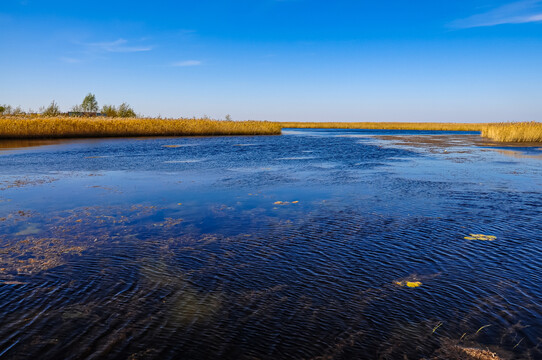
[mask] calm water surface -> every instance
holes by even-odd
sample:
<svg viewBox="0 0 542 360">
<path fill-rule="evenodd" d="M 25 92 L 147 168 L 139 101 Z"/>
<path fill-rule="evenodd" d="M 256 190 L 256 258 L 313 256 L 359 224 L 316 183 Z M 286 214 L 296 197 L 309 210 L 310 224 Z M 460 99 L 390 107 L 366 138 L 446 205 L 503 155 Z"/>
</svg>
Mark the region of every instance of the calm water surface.
<svg viewBox="0 0 542 360">
<path fill-rule="evenodd" d="M 375 359 L 432 358 L 446 343 L 486 347 L 516 359 L 542 359 L 542 150 L 536 147 L 514 148 L 487 146 L 473 133 L 348 130 L 285 130 L 283 136 L 81 140 L 53 142 L 0 142 L 0 358 L 14 359 L 99 358 L 132 359 L 312 359 Z M 495 235 L 494 241 L 464 239 L 472 234 Z"/>
</svg>

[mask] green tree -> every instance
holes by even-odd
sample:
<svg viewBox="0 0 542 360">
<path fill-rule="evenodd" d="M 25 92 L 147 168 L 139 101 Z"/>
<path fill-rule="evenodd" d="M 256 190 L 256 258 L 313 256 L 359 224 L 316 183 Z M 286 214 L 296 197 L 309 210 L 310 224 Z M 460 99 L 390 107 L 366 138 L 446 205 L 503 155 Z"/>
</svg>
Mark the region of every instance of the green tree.
<svg viewBox="0 0 542 360">
<path fill-rule="evenodd" d="M 118 107 L 117 112 L 117 116 L 125 118 L 134 117 L 136 117 L 136 115 L 134 111 L 130 106 L 130 105 L 126 103 L 123 103 Z"/>
<path fill-rule="evenodd" d="M 228 121 L 232 121 L 232 118 L 230 114 L 228 114 L 225 116 L 225 120 Z"/>
<path fill-rule="evenodd" d="M 61 114 L 61 113 L 58 106 L 55 102 L 54 99 L 51 104 L 46 108 L 42 110 L 42 114 L 45 116 L 57 116 Z"/>
<path fill-rule="evenodd" d="M 81 105 L 82 109 L 86 112 L 97 112 L 98 110 L 98 102 L 97 102 L 94 94 L 90 93 L 84 98 L 84 99 Z"/>
<path fill-rule="evenodd" d="M 113 105 L 104 105 L 102 108 L 101 112 L 107 116 L 108 117 L 116 117 L 118 116 L 118 112 L 115 106 Z"/>
</svg>

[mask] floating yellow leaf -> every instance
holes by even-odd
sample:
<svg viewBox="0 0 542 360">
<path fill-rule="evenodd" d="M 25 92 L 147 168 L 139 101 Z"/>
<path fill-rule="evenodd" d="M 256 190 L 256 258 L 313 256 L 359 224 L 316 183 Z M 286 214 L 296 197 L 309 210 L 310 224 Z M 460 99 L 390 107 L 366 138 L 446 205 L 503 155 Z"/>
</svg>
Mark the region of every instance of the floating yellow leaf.
<svg viewBox="0 0 542 360">
<path fill-rule="evenodd" d="M 470 236 L 463 237 L 465 238 L 463 239 L 470 240 L 491 241 L 493 241 L 497 239 L 497 237 L 492 235 L 476 234 L 469 234 Z"/>
<path fill-rule="evenodd" d="M 284 201 L 277 201 L 272 204 L 279 205 L 285 205 L 290 204 L 290 202 Z M 291 204 L 295 204 L 299 203 L 299 201 L 292 201 Z"/>
<path fill-rule="evenodd" d="M 181 203 L 177 203 L 178 206 L 179 204 L 179 206 L 183 204 Z"/>
<path fill-rule="evenodd" d="M 422 283 L 418 281 L 396 281 L 395 284 L 401 286 L 405 286 L 411 288 L 421 287 Z"/>
</svg>

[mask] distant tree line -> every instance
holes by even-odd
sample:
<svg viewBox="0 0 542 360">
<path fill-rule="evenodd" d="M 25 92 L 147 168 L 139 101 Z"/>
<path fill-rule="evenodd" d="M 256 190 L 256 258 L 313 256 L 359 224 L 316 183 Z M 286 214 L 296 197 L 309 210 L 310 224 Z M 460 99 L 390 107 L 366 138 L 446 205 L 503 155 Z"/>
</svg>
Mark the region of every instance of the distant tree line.
<svg viewBox="0 0 542 360">
<path fill-rule="evenodd" d="M 100 110 L 95 94 L 90 93 L 86 95 L 81 104 L 73 105 L 68 112 L 61 111 L 58 104 L 53 100 L 48 106 L 40 107 L 38 112 L 36 112 L 30 109 L 26 113 L 20 106 L 14 107 L 10 105 L 0 105 L 0 116 L 40 115 L 49 117 L 62 116 L 103 116 L 108 117 L 131 118 L 141 117 L 141 115 L 138 116 L 129 104 L 124 102 L 118 106 L 112 105 L 103 105 Z M 214 120 L 220 120 L 218 119 L 213 119 L 206 115 L 199 117 L 199 119 Z M 233 121 L 231 115 L 227 114 L 224 119 L 227 121 Z M 162 119 L 161 114 L 154 118 Z M 192 118 L 196 119 L 196 115 Z"/>
<path fill-rule="evenodd" d="M 113 105 L 104 105 L 101 109 L 100 113 L 98 103 L 94 94 L 90 93 L 83 99 L 81 104 L 76 105 L 72 107 L 71 112 L 80 113 L 94 113 L 109 117 L 113 117 L 132 118 L 137 116 L 135 112 L 131 106 L 127 103 L 123 103 L 117 107 Z"/>
<path fill-rule="evenodd" d="M 50 105 L 40 108 L 38 113 L 44 116 L 59 116 L 64 115 L 87 116 L 103 116 L 112 117 L 133 118 L 138 116 L 130 105 L 126 103 L 123 103 L 118 106 L 110 105 L 104 105 L 100 110 L 95 95 L 90 92 L 83 100 L 81 104 L 74 105 L 67 114 L 61 111 L 57 103 L 53 100 Z M 9 105 L 0 105 L 0 115 L 24 115 L 28 112 L 23 111 L 20 106 L 15 108 Z M 35 113 L 30 109 L 28 113 Z"/>
<path fill-rule="evenodd" d="M 105 116 L 112 117 L 116 117 L 129 118 L 136 117 L 136 115 L 133 109 L 126 103 L 123 103 L 117 107 L 113 105 L 105 105 L 103 106 L 101 111 Z"/>
<path fill-rule="evenodd" d="M 5 105 L 0 105 L 0 115 L 21 115 L 25 114 L 25 113 L 20 106 L 16 107 L 15 108 L 10 105 L 3 104 Z"/>
</svg>

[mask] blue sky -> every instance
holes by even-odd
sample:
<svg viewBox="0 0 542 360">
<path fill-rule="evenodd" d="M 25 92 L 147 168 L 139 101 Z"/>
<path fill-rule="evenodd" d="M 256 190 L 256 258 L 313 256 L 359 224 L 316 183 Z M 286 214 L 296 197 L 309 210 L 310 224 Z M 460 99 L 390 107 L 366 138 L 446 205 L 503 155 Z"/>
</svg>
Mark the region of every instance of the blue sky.
<svg viewBox="0 0 542 360">
<path fill-rule="evenodd" d="M 542 1 L 452 0 L 448 1 L 406 0 L 375 1 L 261 0 L 134 1 L 0 0 L 0 102 L 35 109 L 55 101 L 65 110 L 80 102 L 88 92 L 95 93 L 100 105 L 128 102 L 141 114 L 175 117 L 208 115 L 217 119 L 229 114 L 236 120 L 250 119 L 288 121 L 440 121 L 469 122 L 542 120 Z"/>
</svg>

